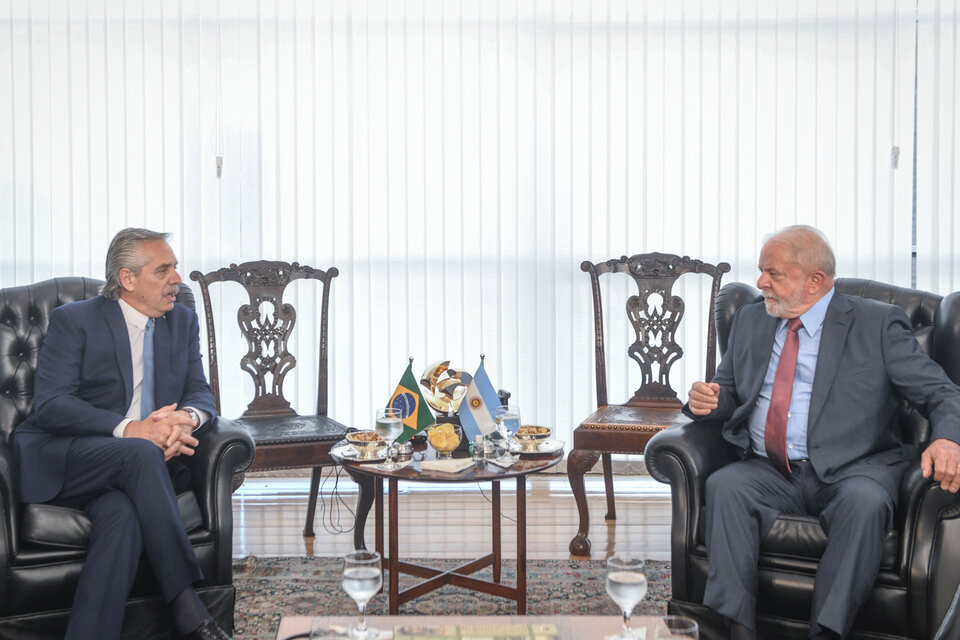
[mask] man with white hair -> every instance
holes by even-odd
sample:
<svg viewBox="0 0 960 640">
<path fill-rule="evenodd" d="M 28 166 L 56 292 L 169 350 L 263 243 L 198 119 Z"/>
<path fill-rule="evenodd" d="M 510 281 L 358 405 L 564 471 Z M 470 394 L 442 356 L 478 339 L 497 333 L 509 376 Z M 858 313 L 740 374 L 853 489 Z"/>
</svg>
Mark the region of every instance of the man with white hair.
<svg viewBox="0 0 960 640">
<path fill-rule="evenodd" d="M 760 253 L 758 285 L 764 301 L 743 306 L 733 320 L 727 351 L 713 381 L 693 383 L 685 410 L 694 419 L 722 420 L 723 437 L 747 453 L 744 459 L 725 466 L 707 478 L 704 533 L 710 567 L 703 602 L 728 619 L 734 640 L 756 638 L 756 601 L 759 543 L 781 513 L 817 516 L 829 538 L 815 578 L 810 629 L 810 638 L 845 638 L 878 573 L 884 536 L 891 528 L 901 478 L 916 453 L 915 447 L 904 442 L 893 418 L 900 398 L 905 397 L 929 418 L 933 436 L 919 459 L 924 474 L 955 494 L 960 486 L 960 390 L 922 350 L 901 307 L 834 291 L 835 257 L 822 233 L 813 227 L 798 225 L 782 229 L 767 240 Z"/>
</svg>

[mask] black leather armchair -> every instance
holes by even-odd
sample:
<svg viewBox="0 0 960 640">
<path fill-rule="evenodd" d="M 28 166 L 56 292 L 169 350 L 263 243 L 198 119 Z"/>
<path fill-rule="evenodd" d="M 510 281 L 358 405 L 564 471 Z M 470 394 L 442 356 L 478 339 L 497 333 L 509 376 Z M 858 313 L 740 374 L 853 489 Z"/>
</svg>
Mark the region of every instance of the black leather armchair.
<svg viewBox="0 0 960 640">
<path fill-rule="evenodd" d="M 918 459 L 902 479 L 894 529 L 886 537 L 880 574 L 855 623 L 851 638 L 933 638 L 960 582 L 960 495 L 949 494 L 921 475 Z M 672 595 L 669 612 L 692 616 L 701 622 L 701 638 L 726 638 L 722 619 L 702 604 L 708 565 L 704 543 L 702 510 L 706 479 L 712 472 L 740 456 L 720 435 L 720 423 L 707 421 L 682 425 L 656 434 L 646 447 L 645 459 L 648 470 L 658 481 L 671 483 L 673 517 L 671 547 L 672 569 Z M 761 544 L 758 601 L 758 626 L 761 638 L 807 638 L 814 574 L 827 539 L 816 518 L 781 516 Z M 960 382 L 960 291 L 945 297 L 862 279 L 837 279 L 838 292 L 880 300 L 904 307 L 921 345 L 955 382 Z M 736 282 L 723 287 L 717 300 L 716 315 L 720 351 L 724 354 L 734 313 L 741 305 L 760 299 L 757 289 Z M 930 429 L 925 419 L 904 400 L 898 420 L 905 440 L 917 444 L 928 441 Z"/>
<path fill-rule="evenodd" d="M 91 524 L 83 512 L 56 506 L 19 504 L 15 464 L 8 441 L 14 427 L 28 415 L 32 407 L 34 375 L 37 359 L 51 310 L 61 304 L 95 296 L 103 282 L 84 278 L 55 278 L 32 285 L 0 289 L 0 640 L 62 638 L 83 561 Z M 254 444 L 246 432 L 221 419 L 201 436 L 195 456 L 178 458 L 183 464 L 175 478 L 181 515 L 205 577 L 197 592 L 223 628 L 232 629 L 235 592 L 232 582 L 232 515 L 231 502 L 233 475 L 248 468 L 254 457 Z M 143 561 L 139 569 L 131 596 L 126 606 L 123 637 L 133 639 L 175 638 L 167 605 L 159 595 L 149 564 Z M 193 308 L 193 294 L 183 285 L 177 300 Z"/>
</svg>

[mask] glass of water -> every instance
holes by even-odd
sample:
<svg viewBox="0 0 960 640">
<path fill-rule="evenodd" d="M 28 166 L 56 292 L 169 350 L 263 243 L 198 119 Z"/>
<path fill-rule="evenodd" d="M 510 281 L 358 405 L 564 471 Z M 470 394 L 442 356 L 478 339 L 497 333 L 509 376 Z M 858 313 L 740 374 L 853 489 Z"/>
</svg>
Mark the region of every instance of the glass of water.
<svg viewBox="0 0 960 640">
<path fill-rule="evenodd" d="M 655 640 L 698 640 L 699 636 L 698 631 L 698 624 L 692 619 L 682 616 L 671 615 L 662 618 L 656 623 Z"/>
<path fill-rule="evenodd" d="M 365 621 L 365 613 L 366 603 L 382 588 L 381 556 L 378 552 L 361 550 L 352 552 L 344 557 L 344 565 L 342 577 L 342 586 L 344 590 L 357 604 L 359 612 L 358 624 L 351 630 L 351 637 L 360 640 L 374 640 L 379 634 L 374 630 L 370 630 Z"/>
<path fill-rule="evenodd" d="M 645 597 L 647 589 L 647 580 L 645 572 L 645 564 L 643 560 L 624 555 L 615 555 L 607 561 L 606 582 L 606 591 L 611 598 L 621 609 L 623 613 L 623 627 L 620 635 L 614 636 L 613 640 L 628 640 L 634 638 L 631 628 L 631 614 L 636 605 Z"/>
<path fill-rule="evenodd" d="M 502 439 L 503 454 L 499 457 L 501 462 L 508 465 L 516 462 L 517 458 L 511 454 L 510 450 L 511 438 L 516 432 L 520 425 L 520 411 L 518 405 L 511 405 L 509 406 L 500 406 L 496 407 L 494 416 L 496 429 Z"/>
<path fill-rule="evenodd" d="M 401 435 L 403 430 L 402 415 L 398 409 L 391 407 L 377 409 L 375 428 L 376 434 L 387 443 L 388 447 L 386 460 L 377 466 L 378 470 L 393 471 L 401 468 L 394 460 L 395 454 L 394 441 Z"/>
</svg>

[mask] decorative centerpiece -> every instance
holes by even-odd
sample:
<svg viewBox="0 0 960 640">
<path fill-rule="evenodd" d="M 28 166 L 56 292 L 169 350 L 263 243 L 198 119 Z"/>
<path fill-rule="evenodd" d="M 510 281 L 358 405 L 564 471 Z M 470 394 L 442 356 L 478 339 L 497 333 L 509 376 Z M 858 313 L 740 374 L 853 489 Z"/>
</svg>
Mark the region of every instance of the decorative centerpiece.
<svg viewBox="0 0 960 640">
<path fill-rule="evenodd" d="M 424 390 L 423 395 L 429 405 L 436 411 L 442 414 L 458 411 L 464 396 L 472 380 L 472 376 L 467 372 L 449 367 L 450 362 L 448 360 L 434 363 L 427 367 L 420 379 L 420 384 Z"/>
</svg>

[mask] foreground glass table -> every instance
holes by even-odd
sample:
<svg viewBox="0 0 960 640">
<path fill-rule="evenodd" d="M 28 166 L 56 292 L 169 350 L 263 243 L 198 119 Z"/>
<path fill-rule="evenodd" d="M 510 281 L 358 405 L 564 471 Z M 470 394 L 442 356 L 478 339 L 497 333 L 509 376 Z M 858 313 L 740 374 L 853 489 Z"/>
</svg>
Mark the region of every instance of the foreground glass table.
<svg viewBox="0 0 960 640">
<path fill-rule="evenodd" d="M 581 640 L 585 638 L 602 638 L 620 631 L 621 621 L 618 616 L 430 616 L 412 615 L 408 616 L 368 616 L 367 620 L 371 628 L 382 631 L 381 637 L 390 638 L 416 637 L 416 630 L 435 630 L 439 627 L 459 627 L 464 633 L 460 637 L 469 638 L 471 630 L 486 631 L 497 629 L 504 631 L 504 626 L 510 626 L 513 634 L 501 637 L 530 637 L 516 635 L 516 625 L 532 625 L 555 629 L 556 633 L 544 631 L 542 637 L 563 640 Z M 355 617 L 333 617 L 313 618 L 306 616 L 286 616 L 282 618 L 275 640 L 291 640 L 309 637 L 309 630 L 314 620 L 320 621 L 320 626 L 331 629 L 331 637 L 347 637 L 336 635 L 343 629 L 347 629 L 356 621 Z M 639 638 L 642 632 L 648 640 L 655 638 L 655 629 L 661 619 L 654 616 L 635 616 L 633 626 Z M 459 636 L 449 635 L 453 639 Z"/>
</svg>

